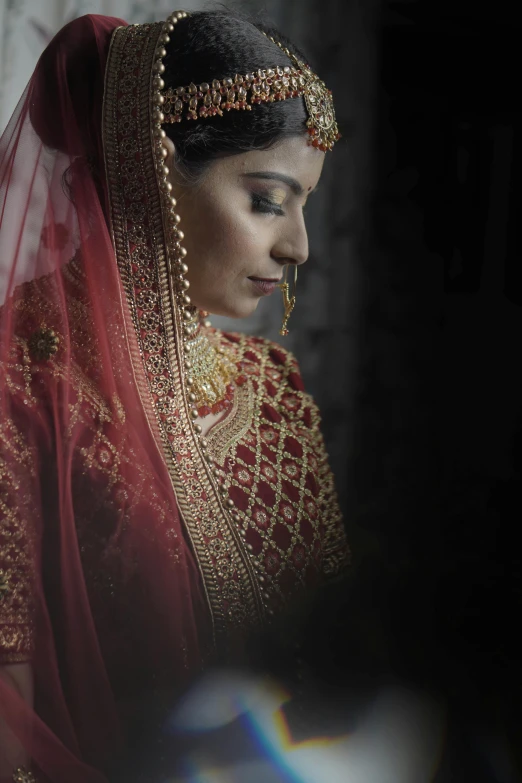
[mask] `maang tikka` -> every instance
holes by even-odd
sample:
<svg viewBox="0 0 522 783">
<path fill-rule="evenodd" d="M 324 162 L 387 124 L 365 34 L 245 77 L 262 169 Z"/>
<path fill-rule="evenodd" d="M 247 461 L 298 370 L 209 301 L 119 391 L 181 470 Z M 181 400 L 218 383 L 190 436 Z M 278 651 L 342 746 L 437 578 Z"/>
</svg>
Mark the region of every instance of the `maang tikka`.
<svg viewBox="0 0 522 783">
<path fill-rule="evenodd" d="M 331 91 L 309 66 L 296 57 L 290 50 L 274 38 L 263 32 L 265 36 L 288 57 L 293 65 L 267 67 L 253 72 L 216 79 L 210 73 L 208 81 L 197 84 L 193 82 L 186 86 L 170 87 L 161 90 L 163 123 L 177 123 L 186 120 L 203 120 L 210 117 L 220 116 L 231 110 L 251 110 L 253 105 L 276 102 L 299 97 L 303 98 L 307 114 L 306 126 L 310 144 L 325 152 L 331 150 L 341 135 L 337 125 Z"/>
</svg>

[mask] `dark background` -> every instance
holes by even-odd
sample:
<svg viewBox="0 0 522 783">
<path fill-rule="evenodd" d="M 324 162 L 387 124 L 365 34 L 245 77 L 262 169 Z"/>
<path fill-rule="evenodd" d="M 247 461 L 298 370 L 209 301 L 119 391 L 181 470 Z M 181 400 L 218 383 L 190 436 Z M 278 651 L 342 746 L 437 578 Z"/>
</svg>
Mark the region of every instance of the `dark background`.
<svg viewBox="0 0 522 783">
<path fill-rule="evenodd" d="M 461 726 L 482 725 L 482 731 L 504 737 L 521 753 L 519 617 L 522 607 L 519 533 L 522 460 L 520 350 L 522 331 L 522 278 L 519 224 L 520 214 L 521 103 L 517 77 L 521 29 L 515 3 L 389 2 L 380 7 L 376 115 L 373 151 L 373 188 L 364 256 L 369 289 L 361 313 L 360 386 L 354 402 L 356 422 L 352 495 L 346 502 L 356 523 L 355 560 L 372 591 L 376 628 L 386 626 L 388 643 L 407 672 L 416 669 L 427 678 L 433 677 L 452 702 L 461 736 L 446 769 L 447 779 L 506 780 Z"/>
<path fill-rule="evenodd" d="M 330 612 L 327 598 L 302 634 L 319 671 L 331 670 L 334 690 L 343 676 L 349 685 L 383 673 L 438 692 L 449 704 L 448 741 L 436 781 L 509 781 L 522 779 L 521 651 L 518 639 L 522 604 L 520 545 L 522 456 L 520 347 L 522 332 L 522 282 L 520 232 L 521 103 L 518 78 L 521 32 L 516 3 L 303 1 L 299 3 L 268 3 L 268 10 L 287 34 L 301 44 L 334 94 L 343 139 L 325 167 L 324 186 L 310 223 L 311 261 L 293 318 L 295 350 L 309 387 L 323 410 L 324 428 L 353 550 L 353 567 L 349 590 L 334 595 Z M 320 646 L 321 626 L 329 642 Z"/>
</svg>

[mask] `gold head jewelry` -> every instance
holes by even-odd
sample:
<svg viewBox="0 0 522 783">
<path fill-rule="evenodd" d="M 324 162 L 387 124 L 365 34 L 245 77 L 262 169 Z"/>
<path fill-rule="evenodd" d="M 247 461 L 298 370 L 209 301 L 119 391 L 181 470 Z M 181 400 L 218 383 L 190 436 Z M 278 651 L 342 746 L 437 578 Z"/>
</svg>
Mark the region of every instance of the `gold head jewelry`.
<svg viewBox="0 0 522 783">
<path fill-rule="evenodd" d="M 286 267 L 285 276 L 285 282 L 277 286 L 282 290 L 284 306 L 284 313 L 282 325 L 280 330 L 280 334 L 285 337 L 288 333 L 288 329 L 287 326 L 290 315 L 295 307 L 296 299 L 295 295 L 297 279 L 297 264 L 294 268 L 294 295 L 290 298 L 289 287 L 287 280 L 288 274 L 288 266 Z"/>
<path fill-rule="evenodd" d="M 310 68 L 274 38 L 262 33 L 282 50 L 292 62 L 293 66 L 266 68 L 242 75 L 218 79 L 212 79 L 206 82 L 162 90 L 161 94 L 163 99 L 161 108 L 165 124 L 223 115 L 223 111 L 238 110 L 251 110 L 253 104 L 269 103 L 303 96 L 308 116 L 306 124 L 310 144 L 325 152 L 331 149 L 340 136 L 335 117 L 332 94 L 325 84 Z"/>
</svg>

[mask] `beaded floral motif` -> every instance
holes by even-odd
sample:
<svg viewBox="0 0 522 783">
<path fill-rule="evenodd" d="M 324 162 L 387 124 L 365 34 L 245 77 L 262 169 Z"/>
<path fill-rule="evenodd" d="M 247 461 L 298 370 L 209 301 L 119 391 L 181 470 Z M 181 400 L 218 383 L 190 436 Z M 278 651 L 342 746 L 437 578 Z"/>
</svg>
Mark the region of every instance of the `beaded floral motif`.
<svg viewBox="0 0 522 783">
<path fill-rule="evenodd" d="M 32 357 L 36 360 L 43 360 L 50 359 L 53 355 L 57 353 L 59 344 L 59 337 L 53 329 L 40 328 L 31 335 L 28 342 L 29 351 Z"/>
</svg>

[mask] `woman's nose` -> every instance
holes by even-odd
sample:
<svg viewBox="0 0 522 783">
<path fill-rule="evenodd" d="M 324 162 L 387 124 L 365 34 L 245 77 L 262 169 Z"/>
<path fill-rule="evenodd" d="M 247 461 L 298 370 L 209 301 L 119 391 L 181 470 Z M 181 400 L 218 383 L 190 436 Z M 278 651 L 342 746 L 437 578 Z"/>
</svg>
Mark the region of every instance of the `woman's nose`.
<svg viewBox="0 0 522 783">
<path fill-rule="evenodd" d="M 308 238 L 303 216 L 296 226 L 295 223 L 291 231 L 280 239 L 274 248 L 273 255 L 280 263 L 288 263 L 298 265 L 305 263 L 308 260 L 309 250 Z"/>
</svg>

